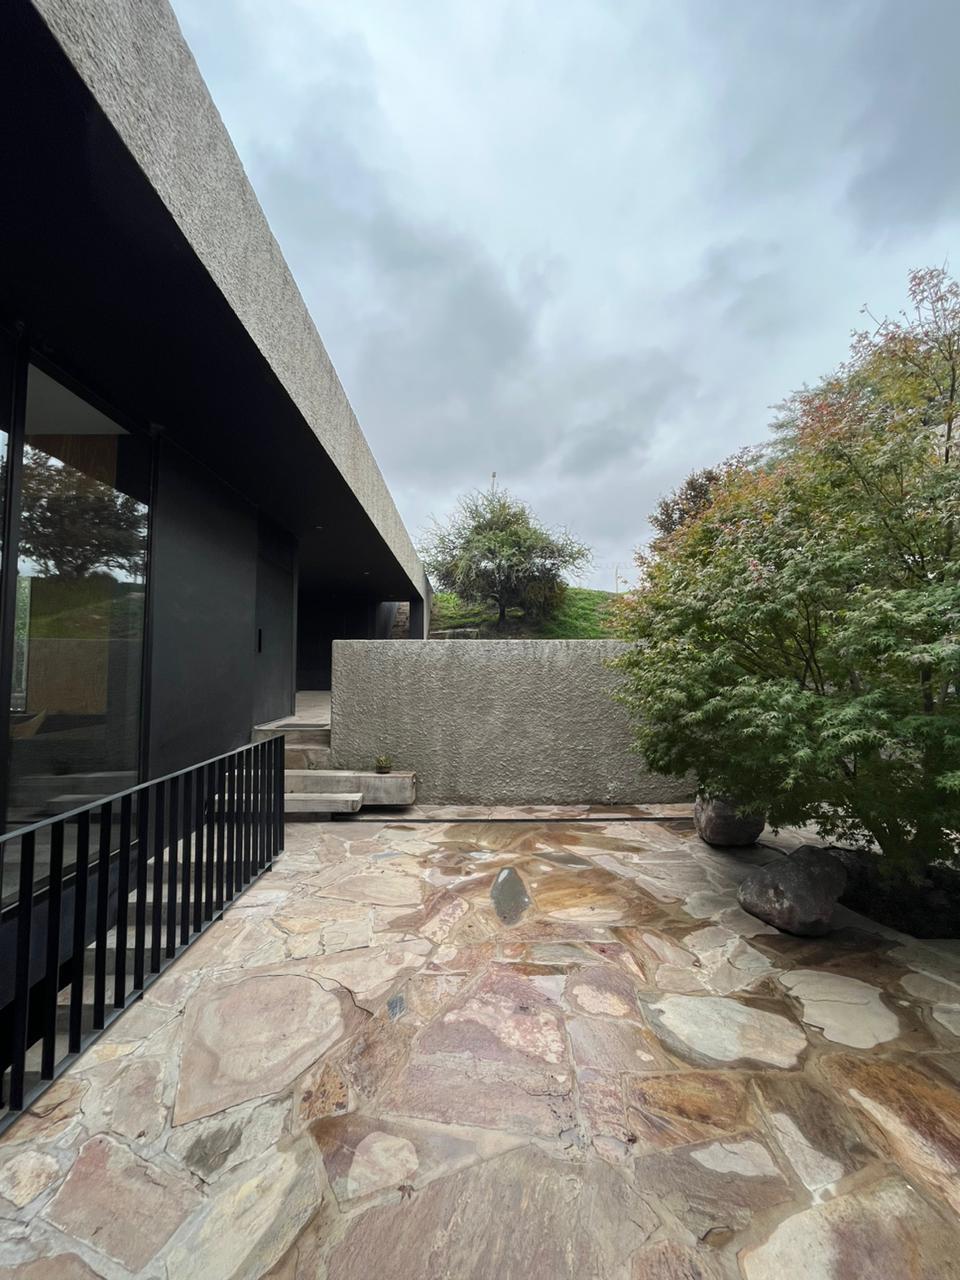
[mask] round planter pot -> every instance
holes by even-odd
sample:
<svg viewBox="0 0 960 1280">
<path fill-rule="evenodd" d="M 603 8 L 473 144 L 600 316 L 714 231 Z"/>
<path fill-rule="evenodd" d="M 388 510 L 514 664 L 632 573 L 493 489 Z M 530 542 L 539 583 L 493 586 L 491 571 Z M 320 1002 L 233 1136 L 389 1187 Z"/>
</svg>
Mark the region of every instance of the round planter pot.
<svg viewBox="0 0 960 1280">
<path fill-rule="evenodd" d="M 392 771 L 392 767 L 375 766 L 375 771 L 377 774 L 386 775 L 390 774 Z"/>
<path fill-rule="evenodd" d="M 764 815 L 751 814 L 739 815 L 734 804 L 725 799 L 716 797 L 708 798 L 698 795 L 694 803 L 693 816 L 697 832 L 706 843 L 718 846 L 744 846 L 756 843 L 765 825 Z"/>
</svg>

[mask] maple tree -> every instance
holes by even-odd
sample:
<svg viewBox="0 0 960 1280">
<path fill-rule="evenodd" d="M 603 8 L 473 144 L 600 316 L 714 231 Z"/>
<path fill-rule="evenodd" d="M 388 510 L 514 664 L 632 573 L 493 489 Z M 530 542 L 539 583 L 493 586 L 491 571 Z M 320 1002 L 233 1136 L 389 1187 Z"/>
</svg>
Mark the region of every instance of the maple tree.
<svg viewBox="0 0 960 1280">
<path fill-rule="evenodd" d="M 879 846 L 890 866 L 917 868 L 960 853 L 960 563 L 957 547 L 960 495 L 956 426 L 960 380 L 960 286 L 941 269 L 910 274 L 911 311 L 855 335 L 850 358 L 832 377 L 791 397 L 781 408 L 770 449 L 728 463 L 710 486 L 709 498 L 639 557 L 640 584 L 622 603 L 620 621 L 634 643 L 619 663 L 639 749 L 651 767 L 667 773 L 694 772 L 703 792 L 733 797 L 743 809 L 765 811 L 774 826 L 814 822 L 825 835 L 855 844 Z"/>
</svg>

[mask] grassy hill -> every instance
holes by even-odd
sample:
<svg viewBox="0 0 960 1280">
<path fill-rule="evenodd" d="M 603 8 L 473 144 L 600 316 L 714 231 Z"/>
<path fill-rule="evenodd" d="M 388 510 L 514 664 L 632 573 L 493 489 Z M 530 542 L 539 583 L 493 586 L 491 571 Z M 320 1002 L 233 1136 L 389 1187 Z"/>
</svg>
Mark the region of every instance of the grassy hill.
<svg viewBox="0 0 960 1280">
<path fill-rule="evenodd" d="M 595 639 L 610 638 L 616 633 L 604 624 L 613 598 L 612 593 L 584 588 L 569 587 L 559 610 L 550 618 L 527 621 L 520 609 L 509 610 L 505 627 L 497 628 L 497 611 L 494 607 L 467 604 L 451 593 L 437 592 L 433 599 L 430 623 L 431 631 L 461 628 L 479 628 L 483 638 Z"/>
</svg>

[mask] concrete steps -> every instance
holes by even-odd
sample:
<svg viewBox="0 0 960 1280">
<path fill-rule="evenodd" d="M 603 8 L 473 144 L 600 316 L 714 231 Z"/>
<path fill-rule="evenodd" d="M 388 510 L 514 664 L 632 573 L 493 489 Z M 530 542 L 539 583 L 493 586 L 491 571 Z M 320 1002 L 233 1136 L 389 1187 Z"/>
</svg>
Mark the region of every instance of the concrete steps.
<svg viewBox="0 0 960 1280">
<path fill-rule="evenodd" d="M 357 813 L 363 802 L 363 794 L 359 792 L 324 793 L 315 791 L 302 792 L 286 791 L 284 801 L 285 816 L 289 819 L 310 820 L 324 819 L 335 813 Z"/>
<path fill-rule="evenodd" d="M 413 772 L 400 771 L 383 774 L 371 771 L 320 769 L 298 769 L 287 766 L 285 777 L 285 790 L 289 793 L 321 793 L 332 794 L 361 792 L 364 805 L 399 807 L 415 803 L 416 780 Z"/>
<path fill-rule="evenodd" d="M 263 741 L 282 733 L 284 736 L 286 748 L 297 747 L 330 747 L 330 724 L 309 724 L 299 723 L 291 726 L 280 724 L 254 727 L 251 740 L 255 742 Z"/>
</svg>

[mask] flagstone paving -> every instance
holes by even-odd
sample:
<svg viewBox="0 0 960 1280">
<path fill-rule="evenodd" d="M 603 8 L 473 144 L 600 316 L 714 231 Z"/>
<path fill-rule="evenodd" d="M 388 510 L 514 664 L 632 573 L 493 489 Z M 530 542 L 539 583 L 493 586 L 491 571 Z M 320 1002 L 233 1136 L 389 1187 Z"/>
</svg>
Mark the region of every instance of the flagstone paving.
<svg viewBox="0 0 960 1280">
<path fill-rule="evenodd" d="M 769 845 L 728 852 L 703 846 L 680 805 L 601 813 L 594 809 L 417 811 L 416 820 L 292 825 L 277 863 L 0 1140 L 0 1280 L 493 1280 L 782 1280 L 960 1280 L 960 962 L 952 946 L 917 942 L 841 910 L 834 934 L 813 940 L 781 936 L 737 907 L 736 885 L 751 867 L 782 855 Z"/>
</svg>

